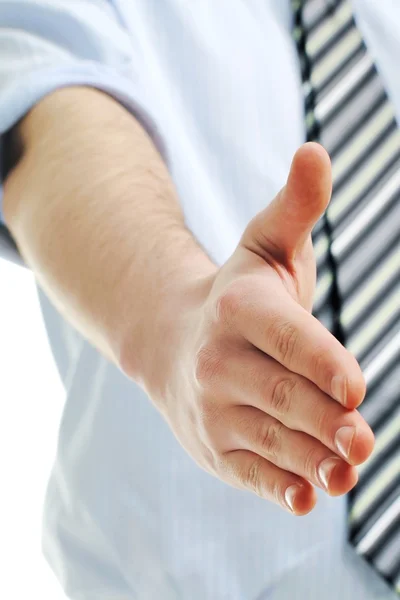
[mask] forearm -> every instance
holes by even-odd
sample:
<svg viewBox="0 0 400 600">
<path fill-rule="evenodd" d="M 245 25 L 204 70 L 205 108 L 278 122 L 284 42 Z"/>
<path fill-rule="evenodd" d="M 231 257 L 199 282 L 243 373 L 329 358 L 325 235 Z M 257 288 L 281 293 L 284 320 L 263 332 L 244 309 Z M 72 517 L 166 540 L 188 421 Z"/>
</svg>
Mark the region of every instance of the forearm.
<svg viewBox="0 0 400 600">
<path fill-rule="evenodd" d="M 83 88 L 72 88 L 57 92 L 43 100 L 25 119 L 19 127 L 24 150 L 22 158 L 6 180 L 4 199 L 5 218 L 23 256 L 58 309 L 101 351 L 120 366 L 127 346 L 131 343 L 130 355 L 137 357 L 137 362 L 129 368 L 138 379 L 144 376 L 145 366 L 151 359 L 152 346 L 166 333 L 177 301 L 188 295 L 188 282 L 213 272 L 215 268 L 185 227 L 182 213 L 166 168 L 148 136 L 134 118 L 110 98 L 97 91 Z"/>
</svg>

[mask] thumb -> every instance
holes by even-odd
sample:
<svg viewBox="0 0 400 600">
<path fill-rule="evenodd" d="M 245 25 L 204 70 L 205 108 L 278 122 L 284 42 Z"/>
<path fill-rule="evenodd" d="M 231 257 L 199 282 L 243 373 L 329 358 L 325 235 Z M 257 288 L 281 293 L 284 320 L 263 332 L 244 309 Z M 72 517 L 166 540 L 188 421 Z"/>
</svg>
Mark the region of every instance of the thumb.
<svg viewBox="0 0 400 600">
<path fill-rule="evenodd" d="M 249 224 L 242 238 L 241 244 L 245 246 L 264 257 L 266 253 L 283 262 L 294 258 L 297 252 L 303 248 L 314 226 L 328 205 L 332 191 L 331 165 L 329 156 L 322 146 L 316 143 L 306 143 L 296 152 L 291 167 L 287 183 L 268 207 L 258 214 Z"/>
</svg>

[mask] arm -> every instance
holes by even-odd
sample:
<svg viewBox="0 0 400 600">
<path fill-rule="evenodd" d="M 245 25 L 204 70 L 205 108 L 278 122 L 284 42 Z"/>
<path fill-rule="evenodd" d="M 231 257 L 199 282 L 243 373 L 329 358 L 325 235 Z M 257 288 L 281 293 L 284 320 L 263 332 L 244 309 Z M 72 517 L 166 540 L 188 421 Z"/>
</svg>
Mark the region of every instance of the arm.
<svg viewBox="0 0 400 600">
<path fill-rule="evenodd" d="M 23 255 L 60 311 L 97 347 L 146 390 L 185 449 L 201 467 L 232 485 L 250 490 L 300 515 L 309 512 L 317 501 L 312 483 L 335 495 L 347 492 L 358 480 L 353 465 L 364 461 L 372 451 L 373 434 L 355 409 L 364 396 L 364 380 L 355 359 L 309 313 L 316 275 L 309 232 L 330 199 L 330 164 L 325 152 L 316 145 L 306 145 L 295 156 L 287 184 L 274 201 L 249 224 L 235 253 L 220 270 L 213 265 L 186 228 L 168 173 L 151 141 L 130 114 L 101 92 L 73 87 L 48 96 L 19 125 L 23 156 L 6 181 L 3 213 Z"/>
<path fill-rule="evenodd" d="M 158 144 L 157 128 L 151 114 L 151 104 L 147 99 L 147 85 L 141 56 L 136 51 L 132 32 L 127 30 L 122 15 L 118 13 L 114 2 L 107 0 L 81 0 L 74 2 L 59 0 L 0 0 L 0 256 L 21 264 L 21 259 L 5 229 L 2 211 L 2 186 L 13 158 L 10 152 L 11 130 L 40 101 L 55 90 L 73 86 L 84 86 L 102 90 L 115 99 L 138 118 Z"/>
<path fill-rule="evenodd" d="M 23 151 L 21 160 L 6 181 L 3 210 L 6 221 L 28 265 L 32 267 L 39 281 L 62 314 L 74 324 L 93 344 L 119 366 L 129 346 L 129 354 L 149 364 L 152 350 L 157 343 L 156 335 L 165 324 L 164 313 L 170 311 L 187 286 L 188 272 L 193 277 L 213 273 L 215 269 L 185 227 L 182 214 L 168 173 L 161 158 L 143 129 L 132 116 L 111 98 L 93 89 L 71 88 L 53 93 L 32 110 L 19 126 L 18 133 Z M 144 364 L 129 367 L 139 378 L 143 376 Z M 127 331 L 133 336 L 127 340 Z"/>
</svg>

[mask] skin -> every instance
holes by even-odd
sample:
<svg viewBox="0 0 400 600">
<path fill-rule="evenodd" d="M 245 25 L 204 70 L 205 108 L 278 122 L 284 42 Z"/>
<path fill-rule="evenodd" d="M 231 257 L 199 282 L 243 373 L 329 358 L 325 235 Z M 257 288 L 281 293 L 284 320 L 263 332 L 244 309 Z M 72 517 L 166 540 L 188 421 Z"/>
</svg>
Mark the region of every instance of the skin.
<svg viewBox="0 0 400 600">
<path fill-rule="evenodd" d="M 357 410 L 365 395 L 364 377 L 354 357 L 311 315 L 316 271 L 310 233 L 331 197 L 331 168 L 328 154 L 317 144 L 304 144 L 295 155 L 285 187 L 271 203 L 249 223 L 235 252 L 221 268 L 213 264 L 187 228 L 168 172 L 147 134 L 131 115 L 109 97 L 89 88 L 69 88 L 53 93 L 37 104 L 16 130 L 23 148 L 22 157 L 6 180 L 4 200 L 5 218 L 24 258 L 61 313 L 127 375 L 144 388 L 182 445 L 200 467 L 231 485 L 257 494 L 299 516 L 310 512 L 316 503 L 315 485 L 333 496 L 347 493 L 357 482 L 356 466 L 367 459 L 373 448 L 373 434 Z"/>
</svg>

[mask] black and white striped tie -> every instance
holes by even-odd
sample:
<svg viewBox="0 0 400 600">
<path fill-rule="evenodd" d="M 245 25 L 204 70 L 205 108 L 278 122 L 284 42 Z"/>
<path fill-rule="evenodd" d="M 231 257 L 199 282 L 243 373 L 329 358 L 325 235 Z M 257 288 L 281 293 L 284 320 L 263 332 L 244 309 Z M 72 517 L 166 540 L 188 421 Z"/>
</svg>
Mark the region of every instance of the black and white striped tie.
<svg viewBox="0 0 400 600">
<path fill-rule="evenodd" d="M 373 429 L 376 437 L 376 447 L 370 459 L 359 468 L 360 479 L 354 491 L 350 494 L 349 537 L 357 552 L 367 559 L 400 595 L 400 129 L 378 73 L 354 20 L 350 0 L 292 0 L 294 15 L 294 36 L 299 50 L 306 109 L 307 138 L 324 144 L 332 159 L 334 188 L 331 204 L 313 232 L 318 268 L 318 281 L 314 313 L 347 347 L 357 358 L 364 372 L 368 390 L 361 412 Z"/>
</svg>

